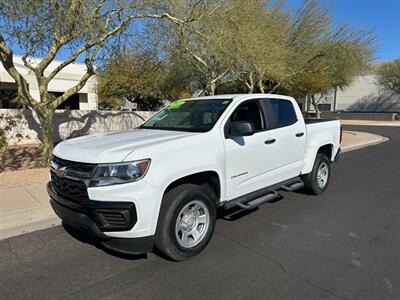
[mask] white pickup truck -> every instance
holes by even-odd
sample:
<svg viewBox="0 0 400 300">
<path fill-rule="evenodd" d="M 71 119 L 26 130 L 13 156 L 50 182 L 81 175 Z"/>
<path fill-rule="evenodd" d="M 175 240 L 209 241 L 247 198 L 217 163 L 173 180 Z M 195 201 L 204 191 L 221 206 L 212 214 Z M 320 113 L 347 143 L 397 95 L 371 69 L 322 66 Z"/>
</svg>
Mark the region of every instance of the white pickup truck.
<svg viewBox="0 0 400 300">
<path fill-rule="evenodd" d="M 57 145 L 53 152 L 48 190 L 52 207 L 63 223 L 87 233 L 106 247 L 124 253 L 141 253 L 151 251 L 155 246 L 171 259 L 178 261 L 192 257 L 204 249 L 212 236 L 216 221 L 216 211 L 219 206 L 225 209 L 252 209 L 279 197 L 279 190 L 293 191 L 304 187 L 314 194 L 320 194 L 326 190 L 330 176 L 330 165 L 340 153 L 341 130 L 339 121 L 313 120 L 305 121 L 295 100 L 291 97 L 268 94 L 228 95 L 203 97 L 176 101 L 157 113 L 138 128 L 120 132 L 91 135 L 68 140 Z"/>
</svg>

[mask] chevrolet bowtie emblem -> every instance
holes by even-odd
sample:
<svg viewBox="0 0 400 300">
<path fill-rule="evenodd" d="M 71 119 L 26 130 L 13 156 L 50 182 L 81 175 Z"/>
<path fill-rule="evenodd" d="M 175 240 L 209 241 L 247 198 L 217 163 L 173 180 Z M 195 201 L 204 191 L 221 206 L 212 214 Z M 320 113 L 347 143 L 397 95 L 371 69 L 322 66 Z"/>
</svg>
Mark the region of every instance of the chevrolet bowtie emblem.
<svg viewBox="0 0 400 300">
<path fill-rule="evenodd" d="M 54 169 L 55 174 L 59 177 L 63 177 L 65 175 L 66 171 L 66 167 L 58 167 Z"/>
</svg>

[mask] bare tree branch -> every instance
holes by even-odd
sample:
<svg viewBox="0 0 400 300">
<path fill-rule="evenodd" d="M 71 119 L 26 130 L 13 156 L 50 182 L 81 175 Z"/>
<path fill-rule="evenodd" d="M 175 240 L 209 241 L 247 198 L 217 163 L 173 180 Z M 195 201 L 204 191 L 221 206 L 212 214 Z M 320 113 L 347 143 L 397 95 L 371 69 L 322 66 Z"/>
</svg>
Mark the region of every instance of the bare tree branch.
<svg viewBox="0 0 400 300">
<path fill-rule="evenodd" d="M 0 60 L 3 66 L 6 70 L 13 78 L 16 81 L 19 95 L 21 95 L 26 102 L 33 107 L 37 107 L 37 103 L 35 99 L 30 95 L 27 81 L 25 79 L 18 71 L 15 67 L 13 60 L 13 51 L 6 47 L 5 41 L 2 34 L 0 32 Z"/>
</svg>

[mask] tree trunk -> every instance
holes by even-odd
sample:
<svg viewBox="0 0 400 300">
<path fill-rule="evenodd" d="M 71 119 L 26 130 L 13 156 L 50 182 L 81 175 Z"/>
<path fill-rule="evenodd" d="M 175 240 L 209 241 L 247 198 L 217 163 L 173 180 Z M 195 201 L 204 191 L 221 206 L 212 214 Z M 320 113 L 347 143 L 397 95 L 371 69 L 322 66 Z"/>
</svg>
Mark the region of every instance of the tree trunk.
<svg viewBox="0 0 400 300">
<path fill-rule="evenodd" d="M 258 85 L 260 92 L 264 94 L 265 93 L 265 89 L 264 84 L 262 79 L 261 77 L 258 81 Z"/>
<path fill-rule="evenodd" d="M 280 82 L 276 84 L 268 93 L 273 94 L 274 94 L 277 89 L 279 88 L 281 83 Z"/>
<path fill-rule="evenodd" d="M 318 101 L 316 101 L 315 96 L 316 95 L 311 95 L 311 102 L 315 110 L 316 114 L 316 118 L 319 119 L 320 119 L 320 112 L 318 106 Z"/>
<path fill-rule="evenodd" d="M 246 78 L 245 83 L 248 89 L 248 93 L 251 94 L 253 93 L 254 89 L 254 83 L 253 72 L 250 72 L 247 79 Z"/>
<path fill-rule="evenodd" d="M 260 92 L 264 94 L 265 92 L 265 88 L 263 80 L 264 78 L 264 72 L 258 71 L 258 79 L 257 84 Z"/>
<path fill-rule="evenodd" d="M 215 82 L 216 81 L 212 80 L 209 85 L 208 91 L 208 95 L 215 95 L 216 87 L 217 87 Z"/>
<path fill-rule="evenodd" d="M 53 133 L 53 123 L 54 111 L 49 109 L 47 109 L 40 112 L 38 112 L 37 111 L 40 122 L 43 136 L 42 144 L 43 142 L 43 153 L 47 166 L 50 162 L 53 148 L 54 144 Z"/>
</svg>

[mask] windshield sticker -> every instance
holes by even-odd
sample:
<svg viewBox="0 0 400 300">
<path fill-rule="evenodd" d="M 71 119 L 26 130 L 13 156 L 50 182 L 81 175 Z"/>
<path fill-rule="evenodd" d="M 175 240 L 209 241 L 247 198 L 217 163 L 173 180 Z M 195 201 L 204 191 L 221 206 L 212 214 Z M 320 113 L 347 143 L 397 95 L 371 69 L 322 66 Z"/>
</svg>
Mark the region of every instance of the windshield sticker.
<svg viewBox="0 0 400 300">
<path fill-rule="evenodd" d="M 183 101 L 176 101 L 172 103 L 171 103 L 168 108 L 172 109 L 176 109 L 181 107 L 187 102 Z"/>
<path fill-rule="evenodd" d="M 230 103 L 230 100 L 227 100 L 223 101 L 223 104 L 225 105 Z"/>
</svg>

